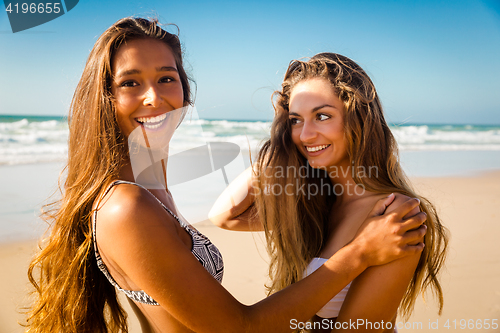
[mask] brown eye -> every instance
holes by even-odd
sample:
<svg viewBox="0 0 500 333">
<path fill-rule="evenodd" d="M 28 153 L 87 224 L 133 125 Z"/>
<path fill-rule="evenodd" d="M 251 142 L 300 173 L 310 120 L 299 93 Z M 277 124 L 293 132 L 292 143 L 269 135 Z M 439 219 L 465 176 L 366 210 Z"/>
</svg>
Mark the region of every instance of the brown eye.
<svg viewBox="0 0 500 333">
<path fill-rule="evenodd" d="M 138 85 L 138 83 L 132 80 L 128 80 L 126 81 L 125 81 L 121 84 L 119 85 L 122 87 L 134 87 Z"/>
<path fill-rule="evenodd" d="M 159 82 L 162 83 L 169 83 L 175 81 L 175 79 L 171 77 L 162 77 Z"/>
<path fill-rule="evenodd" d="M 318 120 L 322 121 L 332 118 L 328 115 L 324 114 L 318 114 L 317 117 Z"/>
</svg>

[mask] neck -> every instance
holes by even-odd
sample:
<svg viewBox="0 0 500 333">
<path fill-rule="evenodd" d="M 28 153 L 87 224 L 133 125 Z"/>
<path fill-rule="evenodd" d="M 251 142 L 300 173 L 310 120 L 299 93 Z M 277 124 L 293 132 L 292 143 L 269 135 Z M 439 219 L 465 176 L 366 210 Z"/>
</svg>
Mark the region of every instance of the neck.
<svg viewBox="0 0 500 333">
<path fill-rule="evenodd" d="M 353 178 L 355 170 L 352 165 L 346 165 L 338 165 L 332 166 L 328 169 L 328 173 L 333 186 L 334 186 L 334 192 L 337 197 L 336 204 L 343 204 L 357 200 L 366 196 L 368 193 L 364 188 L 356 183 Z"/>
<path fill-rule="evenodd" d="M 166 170 L 166 162 L 162 161 L 157 163 L 153 166 L 142 172 L 139 179 L 135 179 L 132 167 L 128 160 L 121 168 L 119 174 L 120 179 L 132 182 L 135 182 L 144 186 L 149 189 L 164 190 L 168 193 L 170 193 L 167 187 Z"/>
<path fill-rule="evenodd" d="M 121 169 L 120 167 L 119 177 L 120 179 L 128 181 L 135 182 L 135 177 L 134 179 L 132 168 L 129 162 L 125 163 L 127 164 L 122 165 Z"/>
</svg>

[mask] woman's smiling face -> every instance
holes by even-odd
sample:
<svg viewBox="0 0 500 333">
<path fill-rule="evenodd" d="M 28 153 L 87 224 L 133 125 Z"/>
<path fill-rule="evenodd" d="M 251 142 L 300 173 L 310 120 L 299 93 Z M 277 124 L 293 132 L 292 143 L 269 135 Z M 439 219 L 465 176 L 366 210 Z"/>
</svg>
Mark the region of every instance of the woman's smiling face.
<svg viewBox="0 0 500 333">
<path fill-rule="evenodd" d="M 153 130 L 157 127 L 161 126 L 166 117 L 165 113 L 184 107 L 183 90 L 173 53 L 167 45 L 160 41 L 152 39 L 136 39 L 128 42 L 119 47 L 112 60 L 112 72 L 113 76 L 111 90 L 115 100 L 117 122 L 123 134 L 128 137 L 135 128 L 142 126 Z"/>
<path fill-rule="evenodd" d="M 338 97 L 329 81 L 323 78 L 314 78 L 302 81 L 296 84 L 293 88 L 290 95 L 289 110 L 289 116 L 292 128 L 292 139 L 298 149 L 307 159 L 311 166 L 317 168 L 321 167 L 344 166 L 349 166 L 349 160 L 347 155 L 344 131 L 344 106 L 342 102 Z"/>
</svg>

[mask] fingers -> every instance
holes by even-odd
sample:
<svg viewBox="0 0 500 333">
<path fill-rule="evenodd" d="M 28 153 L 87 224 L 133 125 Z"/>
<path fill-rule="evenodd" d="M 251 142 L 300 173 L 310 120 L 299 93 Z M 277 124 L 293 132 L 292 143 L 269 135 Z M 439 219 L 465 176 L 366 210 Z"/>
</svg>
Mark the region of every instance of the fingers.
<svg viewBox="0 0 500 333">
<path fill-rule="evenodd" d="M 402 204 L 393 211 L 390 213 L 394 213 L 400 220 L 404 217 L 415 208 L 419 206 L 420 202 L 420 200 L 416 198 L 411 198 Z"/>
<path fill-rule="evenodd" d="M 423 223 L 420 227 L 414 230 L 407 231 L 402 237 L 403 242 L 407 244 L 413 244 L 422 242 L 425 235 L 427 231 L 427 226 Z M 410 246 L 412 245 L 407 245 Z"/>
<path fill-rule="evenodd" d="M 425 246 L 426 245 L 422 242 L 419 243 L 415 245 L 407 245 L 403 250 L 404 253 L 408 255 L 410 255 L 417 254 L 422 252 Z"/>
<path fill-rule="evenodd" d="M 423 224 L 426 220 L 427 216 L 425 212 L 420 212 L 408 219 L 404 220 L 404 222 L 400 223 L 400 231 L 403 233 L 417 228 Z"/>
<path fill-rule="evenodd" d="M 402 243 L 406 244 L 402 249 L 401 254 L 404 256 L 417 254 L 422 252 L 425 246 L 424 242 L 424 237 L 427 231 L 427 227 L 424 223 L 427 217 L 424 212 L 420 212 L 411 218 L 402 223 L 401 224 L 401 230 L 406 230 L 401 239 Z"/>
<path fill-rule="evenodd" d="M 391 193 L 390 195 L 385 198 L 379 199 L 376 203 L 374 207 L 372 209 L 369 215 L 371 217 L 383 215 L 387 207 L 393 202 L 395 197 L 394 193 Z"/>
</svg>

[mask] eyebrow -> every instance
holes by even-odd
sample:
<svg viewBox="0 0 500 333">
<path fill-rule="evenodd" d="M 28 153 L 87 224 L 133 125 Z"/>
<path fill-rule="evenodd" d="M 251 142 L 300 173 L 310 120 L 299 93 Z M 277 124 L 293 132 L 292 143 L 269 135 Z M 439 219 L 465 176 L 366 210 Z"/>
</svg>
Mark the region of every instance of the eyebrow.
<svg viewBox="0 0 500 333">
<path fill-rule="evenodd" d="M 328 104 L 324 104 L 313 108 L 311 111 L 311 113 L 314 113 L 318 111 L 323 108 L 327 107 L 336 108 L 335 106 Z M 301 116 L 300 115 L 294 112 L 289 112 L 289 115 L 297 116 Z"/>
<path fill-rule="evenodd" d="M 120 74 L 115 77 L 121 77 L 129 75 L 140 74 L 141 72 L 140 70 L 136 69 L 130 69 L 132 70 L 128 70 L 118 73 Z M 162 66 L 164 67 L 160 67 L 156 68 L 156 71 L 159 72 L 168 72 L 172 71 L 177 72 L 179 71 L 174 67 L 170 66 Z"/>
</svg>

